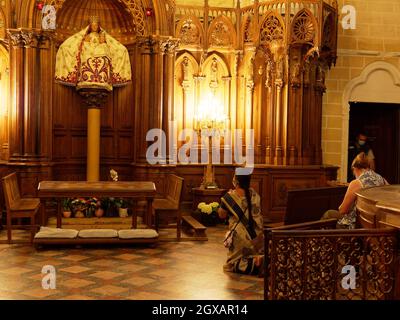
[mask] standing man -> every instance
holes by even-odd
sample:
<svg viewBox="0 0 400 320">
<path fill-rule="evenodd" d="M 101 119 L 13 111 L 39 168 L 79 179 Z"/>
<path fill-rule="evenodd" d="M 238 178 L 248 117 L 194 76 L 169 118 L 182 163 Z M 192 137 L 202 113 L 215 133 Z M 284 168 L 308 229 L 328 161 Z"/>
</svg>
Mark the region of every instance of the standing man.
<svg viewBox="0 0 400 320">
<path fill-rule="evenodd" d="M 352 181 L 353 179 L 353 174 L 351 169 L 351 165 L 353 161 L 359 153 L 363 152 L 366 154 L 370 168 L 370 169 L 375 170 L 375 157 L 373 152 L 369 144 L 368 143 L 368 137 L 363 133 L 359 133 L 356 137 L 355 141 L 350 143 L 349 145 L 348 156 L 348 182 Z"/>
</svg>

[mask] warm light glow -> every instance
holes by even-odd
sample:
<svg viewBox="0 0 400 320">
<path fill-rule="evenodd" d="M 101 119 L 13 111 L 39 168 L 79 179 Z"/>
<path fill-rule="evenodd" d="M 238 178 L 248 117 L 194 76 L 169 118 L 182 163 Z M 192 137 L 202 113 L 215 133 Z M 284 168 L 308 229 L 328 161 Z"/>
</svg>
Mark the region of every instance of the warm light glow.
<svg viewBox="0 0 400 320">
<path fill-rule="evenodd" d="M 3 53 L 4 52 L 0 51 L 0 117 L 2 118 L 7 115 L 7 111 L 8 93 L 8 82 L 9 80 L 7 66 L 7 59 L 3 57 Z M 0 119 L 1 122 L 4 119 Z"/>
<path fill-rule="evenodd" d="M 6 92 L 4 92 L 4 84 L 3 77 L 4 79 L 3 70 L 3 62 L 1 58 L 0 60 L 0 116 L 4 116 L 6 112 L 6 99 L 5 101 Z"/>
<path fill-rule="evenodd" d="M 224 112 L 223 104 L 222 103 L 215 94 L 209 92 L 205 97 L 201 99 L 198 108 L 197 113 L 195 116 L 196 125 L 196 129 L 209 128 L 218 128 L 223 129 L 227 120 L 227 116 Z"/>
</svg>

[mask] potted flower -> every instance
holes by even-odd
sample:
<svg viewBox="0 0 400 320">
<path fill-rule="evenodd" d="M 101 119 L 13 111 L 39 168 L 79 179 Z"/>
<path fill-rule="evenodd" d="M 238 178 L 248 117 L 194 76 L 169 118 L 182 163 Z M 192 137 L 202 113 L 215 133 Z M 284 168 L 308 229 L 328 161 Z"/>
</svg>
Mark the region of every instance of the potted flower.
<svg viewBox="0 0 400 320">
<path fill-rule="evenodd" d="M 63 214 L 64 217 L 66 218 L 70 218 L 72 214 L 71 210 L 71 206 L 72 200 L 71 198 L 64 198 L 62 202 Z"/>
<path fill-rule="evenodd" d="M 128 202 L 121 198 L 119 198 L 115 200 L 115 205 L 118 209 L 119 216 L 122 218 L 124 218 L 128 217 Z"/>
<path fill-rule="evenodd" d="M 105 213 L 106 216 L 109 217 L 117 216 L 117 213 L 115 203 L 115 199 L 113 198 L 103 198 L 101 201 L 101 207 Z"/>
<path fill-rule="evenodd" d="M 219 207 L 219 203 L 218 202 L 214 202 L 207 204 L 205 202 L 201 202 L 198 206 L 198 210 L 200 211 L 201 215 L 201 222 L 206 226 L 214 226 L 216 225 L 218 221 L 218 217 L 217 212 Z"/>
<path fill-rule="evenodd" d="M 92 197 L 94 198 L 89 198 L 86 203 L 87 207 L 86 213 L 86 217 L 92 217 L 95 213 L 97 208 L 98 200 L 99 199 Z"/>
<path fill-rule="evenodd" d="M 95 216 L 99 218 L 103 216 L 104 214 L 104 210 L 102 206 L 102 201 L 98 200 L 97 199 L 95 210 Z"/>
<path fill-rule="evenodd" d="M 81 198 L 77 198 L 77 199 L 72 200 L 71 204 L 74 210 L 76 219 L 77 218 L 81 218 L 85 217 L 85 215 L 84 213 L 87 207 L 87 203 L 85 199 Z"/>
</svg>

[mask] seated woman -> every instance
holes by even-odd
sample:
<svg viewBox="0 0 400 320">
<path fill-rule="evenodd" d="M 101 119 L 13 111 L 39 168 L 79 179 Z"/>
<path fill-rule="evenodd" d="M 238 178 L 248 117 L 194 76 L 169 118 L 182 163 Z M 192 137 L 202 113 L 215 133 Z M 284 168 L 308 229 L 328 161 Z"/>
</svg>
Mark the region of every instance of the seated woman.
<svg viewBox="0 0 400 320">
<path fill-rule="evenodd" d="M 233 179 L 234 190 L 231 190 L 221 198 L 221 206 L 218 212 L 220 218 L 223 219 L 229 218 L 229 230 L 227 238 L 232 241 L 225 241 L 225 243 L 229 242 L 228 248 L 227 261 L 224 267 L 224 271 L 228 271 L 245 274 L 258 274 L 262 271 L 261 268 L 263 260 L 263 218 L 260 209 L 260 197 L 250 186 L 251 175 L 236 175 Z"/>
<path fill-rule="evenodd" d="M 323 215 L 322 219 L 338 218 L 338 228 L 353 229 L 355 228 L 356 218 L 356 206 L 355 206 L 357 197 L 356 192 L 362 189 L 377 186 L 388 185 L 388 182 L 381 176 L 372 170 L 370 167 L 368 158 L 364 152 L 360 152 L 356 157 L 352 163 L 351 169 L 356 179 L 350 182 L 342 204 L 339 206 L 339 210 L 329 210 Z"/>
</svg>

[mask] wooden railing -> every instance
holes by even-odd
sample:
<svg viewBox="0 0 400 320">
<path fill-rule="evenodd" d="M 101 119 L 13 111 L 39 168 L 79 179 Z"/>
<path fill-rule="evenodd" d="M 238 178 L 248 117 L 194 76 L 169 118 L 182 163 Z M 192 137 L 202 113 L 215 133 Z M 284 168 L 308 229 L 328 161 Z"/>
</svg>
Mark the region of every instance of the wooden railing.
<svg viewBox="0 0 400 320">
<path fill-rule="evenodd" d="M 395 290 L 398 254 L 397 241 L 398 231 L 394 229 L 368 229 L 340 230 L 334 229 L 336 223 L 335 219 L 326 221 L 301 224 L 271 229 L 265 229 L 265 248 L 267 248 L 265 274 L 264 298 L 274 300 L 310 300 L 314 299 L 325 300 L 384 300 L 396 298 Z M 342 285 L 343 278 L 349 274 L 341 272 L 345 266 L 353 266 L 356 273 L 354 290 Z"/>
</svg>

